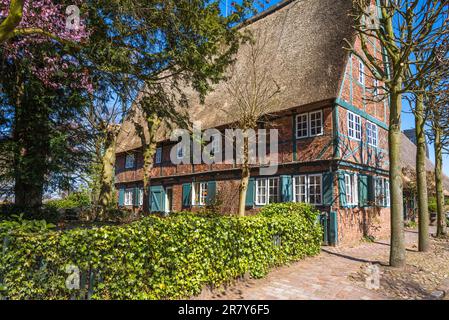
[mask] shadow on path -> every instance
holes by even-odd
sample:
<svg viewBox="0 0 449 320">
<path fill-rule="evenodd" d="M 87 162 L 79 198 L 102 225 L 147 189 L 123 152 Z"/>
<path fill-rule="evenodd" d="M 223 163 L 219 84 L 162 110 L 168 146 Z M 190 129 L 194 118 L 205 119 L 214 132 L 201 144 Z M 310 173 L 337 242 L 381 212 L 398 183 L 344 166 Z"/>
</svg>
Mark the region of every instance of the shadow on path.
<svg viewBox="0 0 449 320">
<path fill-rule="evenodd" d="M 334 252 L 329 250 L 323 249 L 322 248 L 322 252 L 328 253 L 328 254 L 346 259 L 354 261 L 363 263 L 367 263 L 384 265 L 386 264 L 378 260 L 369 260 L 352 256 L 346 255 L 339 253 Z"/>
</svg>

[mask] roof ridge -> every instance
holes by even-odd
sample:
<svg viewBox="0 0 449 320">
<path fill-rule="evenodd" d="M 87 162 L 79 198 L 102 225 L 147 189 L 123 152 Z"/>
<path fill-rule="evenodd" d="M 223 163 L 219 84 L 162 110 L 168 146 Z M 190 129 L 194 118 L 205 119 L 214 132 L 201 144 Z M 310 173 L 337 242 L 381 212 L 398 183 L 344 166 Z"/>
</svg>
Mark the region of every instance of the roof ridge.
<svg viewBox="0 0 449 320">
<path fill-rule="evenodd" d="M 299 0 L 284 0 L 274 5 L 263 11 L 243 22 L 238 28 L 242 28 L 252 24 L 274 13 L 283 8 L 291 3 L 297 1 L 301 1 Z"/>
</svg>

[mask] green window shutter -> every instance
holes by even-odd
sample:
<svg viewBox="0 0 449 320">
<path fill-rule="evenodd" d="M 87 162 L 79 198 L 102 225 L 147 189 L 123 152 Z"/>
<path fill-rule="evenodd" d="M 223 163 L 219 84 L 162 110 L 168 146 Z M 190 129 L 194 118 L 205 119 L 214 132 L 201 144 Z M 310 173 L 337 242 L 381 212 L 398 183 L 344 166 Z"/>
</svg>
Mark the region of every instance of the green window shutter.
<svg viewBox="0 0 449 320">
<path fill-rule="evenodd" d="M 213 204 L 215 200 L 216 194 L 216 182 L 214 181 L 209 181 L 207 185 L 207 195 L 206 204 L 209 205 Z"/>
<path fill-rule="evenodd" d="M 292 178 L 293 177 L 284 175 L 280 177 L 281 191 L 281 202 L 289 202 L 293 201 L 292 179 Z"/>
<path fill-rule="evenodd" d="M 191 183 L 187 183 L 182 185 L 182 201 L 183 208 L 187 208 L 191 207 L 191 189 L 192 187 Z"/>
<path fill-rule="evenodd" d="M 332 245 L 337 245 L 338 243 L 338 217 L 337 212 L 333 211 L 329 213 L 329 243 Z"/>
<path fill-rule="evenodd" d="M 163 212 L 165 208 L 165 194 L 162 186 L 154 186 L 150 188 L 150 204 L 151 212 Z"/>
<path fill-rule="evenodd" d="M 124 188 L 120 188 L 119 191 L 119 206 L 124 206 L 124 198 L 125 190 Z"/>
<path fill-rule="evenodd" d="M 252 207 L 254 206 L 255 194 L 255 180 L 254 178 L 250 178 L 249 180 L 247 192 L 246 197 L 246 207 Z"/>
<path fill-rule="evenodd" d="M 368 189 L 369 191 L 368 182 L 369 180 L 367 175 L 359 175 L 359 184 L 358 182 L 359 190 L 359 206 L 362 207 L 367 207 L 368 205 Z"/>
<path fill-rule="evenodd" d="M 344 208 L 348 207 L 347 206 L 346 201 L 346 194 L 345 179 L 345 175 L 344 173 L 340 173 L 339 176 L 339 194 L 340 206 Z"/>
<path fill-rule="evenodd" d="M 368 187 L 367 200 L 369 204 L 370 205 L 375 203 L 375 177 L 371 176 L 368 176 L 368 181 L 367 183 Z"/>
<path fill-rule="evenodd" d="M 328 206 L 332 206 L 334 201 L 333 196 L 333 173 L 328 172 L 323 174 L 323 187 L 322 185 L 323 191 L 323 205 Z"/>
<path fill-rule="evenodd" d="M 139 206 L 139 188 L 135 187 L 133 190 L 133 203 L 135 207 Z"/>
</svg>

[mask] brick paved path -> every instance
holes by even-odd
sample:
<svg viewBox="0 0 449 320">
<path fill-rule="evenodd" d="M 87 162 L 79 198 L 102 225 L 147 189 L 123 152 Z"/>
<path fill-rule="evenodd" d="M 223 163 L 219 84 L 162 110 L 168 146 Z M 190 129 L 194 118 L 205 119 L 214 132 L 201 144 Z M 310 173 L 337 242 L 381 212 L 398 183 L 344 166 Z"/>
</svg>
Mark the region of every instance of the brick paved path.
<svg viewBox="0 0 449 320">
<path fill-rule="evenodd" d="M 207 290 L 194 299 L 240 299 L 251 300 L 268 299 L 299 300 L 306 299 L 310 300 L 333 299 L 366 300 L 387 299 L 387 297 L 366 288 L 361 284 L 350 280 L 348 276 L 359 271 L 362 266 L 368 263 L 388 264 L 389 248 L 388 241 L 382 240 L 373 243 L 366 243 L 350 248 L 336 248 L 324 247 L 320 256 L 305 259 L 289 266 L 281 267 L 274 270 L 264 279 L 244 281 L 227 288 L 223 293 L 211 292 Z M 406 235 L 407 249 L 416 250 L 416 232 L 408 231 Z"/>
</svg>

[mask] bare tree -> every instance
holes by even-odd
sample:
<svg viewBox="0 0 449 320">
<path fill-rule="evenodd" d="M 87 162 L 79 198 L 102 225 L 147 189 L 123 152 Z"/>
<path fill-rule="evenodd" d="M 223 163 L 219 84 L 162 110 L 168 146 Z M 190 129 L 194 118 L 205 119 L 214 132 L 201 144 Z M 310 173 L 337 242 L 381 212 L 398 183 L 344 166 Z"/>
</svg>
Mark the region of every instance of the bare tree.
<svg viewBox="0 0 449 320">
<path fill-rule="evenodd" d="M 449 141 L 449 112 L 448 108 L 449 102 L 449 75 L 448 38 L 442 44 L 440 54 L 438 59 L 439 67 L 432 79 L 430 87 L 430 93 L 428 101 L 428 107 L 430 110 L 430 138 L 434 140 L 435 160 L 435 178 L 437 205 L 437 236 L 440 237 L 447 234 L 447 230 L 446 219 L 444 209 L 443 172 L 443 155 Z"/>
<path fill-rule="evenodd" d="M 273 76 L 273 59 L 277 59 L 269 53 L 266 32 L 259 29 L 253 32 L 249 35 L 250 39 L 241 49 L 239 60 L 236 64 L 232 66 L 229 79 L 226 84 L 226 88 L 230 101 L 228 107 L 225 111 L 236 126 L 243 131 L 244 138 L 241 153 L 243 159 L 241 169 L 242 176 L 239 191 L 239 215 L 244 217 L 246 206 L 246 196 L 250 178 L 250 149 L 249 142 L 251 133 L 257 129 L 264 116 L 276 110 L 281 102 L 280 97 L 282 90 L 277 80 Z"/>
<path fill-rule="evenodd" d="M 355 31 L 361 43 L 362 53 L 355 49 L 352 41 L 347 41 L 350 47 L 351 52 L 362 60 L 371 74 L 384 85 L 384 88 L 389 95 L 390 105 L 389 132 L 390 181 L 391 195 L 391 241 L 390 262 L 391 266 L 400 267 L 405 264 L 405 254 L 403 208 L 403 189 L 400 153 L 401 137 L 401 119 L 403 94 L 410 90 L 409 85 L 413 82 L 411 77 L 418 79 L 432 66 L 424 61 L 416 61 L 417 57 L 414 54 L 422 43 L 431 43 L 441 35 L 441 30 L 447 26 L 445 21 L 441 21 L 441 14 L 447 8 L 448 0 L 381 0 L 376 2 L 368 0 L 354 0 L 355 18 Z M 373 54 L 369 48 L 369 42 L 373 40 L 379 42 L 383 49 L 383 57 L 379 58 Z M 421 71 L 409 74 L 410 65 L 421 64 Z"/>
</svg>

